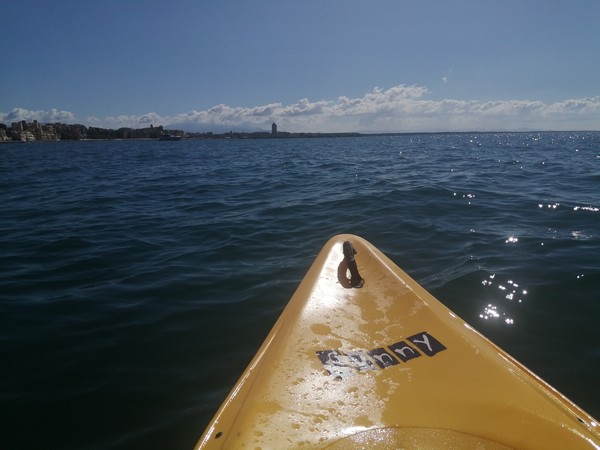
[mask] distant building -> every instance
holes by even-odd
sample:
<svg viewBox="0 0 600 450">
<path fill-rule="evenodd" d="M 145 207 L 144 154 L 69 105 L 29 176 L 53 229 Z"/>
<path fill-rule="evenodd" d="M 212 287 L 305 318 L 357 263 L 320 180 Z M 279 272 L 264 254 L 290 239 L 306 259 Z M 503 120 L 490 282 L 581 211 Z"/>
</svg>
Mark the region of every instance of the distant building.
<svg viewBox="0 0 600 450">
<path fill-rule="evenodd" d="M 272 135 L 276 135 L 277 133 L 277 125 L 274 121 L 272 124 L 272 132 L 271 130 Z"/>
<path fill-rule="evenodd" d="M 24 120 L 18 122 L 14 122 L 11 124 L 12 136 L 13 141 L 29 142 L 32 141 L 49 141 L 60 140 L 60 134 L 54 126 L 50 124 L 42 125 L 35 120 L 31 123 L 28 123 Z"/>
</svg>

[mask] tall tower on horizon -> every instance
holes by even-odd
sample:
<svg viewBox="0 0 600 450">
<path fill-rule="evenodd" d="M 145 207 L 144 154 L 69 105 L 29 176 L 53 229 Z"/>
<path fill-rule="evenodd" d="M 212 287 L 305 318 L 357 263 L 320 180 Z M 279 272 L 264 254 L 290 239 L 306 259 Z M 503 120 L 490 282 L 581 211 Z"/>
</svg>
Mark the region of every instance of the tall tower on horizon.
<svg viewBox="0 0 600 450">
<path fill-rule="evenodd" d="M 274 121 L 272 124 L 272 132 L 271 130 L 272 135 L 276 135 L 277 133 L 277 125 Z"/>
</svg>

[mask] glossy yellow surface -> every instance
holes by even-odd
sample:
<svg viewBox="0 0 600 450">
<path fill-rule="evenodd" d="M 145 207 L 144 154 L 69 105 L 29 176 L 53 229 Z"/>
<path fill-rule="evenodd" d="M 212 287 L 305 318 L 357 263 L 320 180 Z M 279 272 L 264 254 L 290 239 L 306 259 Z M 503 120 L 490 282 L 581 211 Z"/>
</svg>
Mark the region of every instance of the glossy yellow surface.
<svg viewBox="0 0 600 450">
<path fill-rule="evenodd" d="M 481 449 L 600 449 L 600 431 L 595 420 L 473 329 L 433 297 L 371 244 L 356 236 L 340 234 L 326 244 L 256 355 L 207 428 L 196 447 L 200 449 L 282 449 L 286 448 L 321 449 L 439 449 L 458 448 Z M 350 240 L 358 252 L 355 259 L 365 283 L 362 288 L 349 288 L 339 267 L 343 259 L 342 242 Z M 380 368 L 378 361 L 394 364 Z"/>
</svg>

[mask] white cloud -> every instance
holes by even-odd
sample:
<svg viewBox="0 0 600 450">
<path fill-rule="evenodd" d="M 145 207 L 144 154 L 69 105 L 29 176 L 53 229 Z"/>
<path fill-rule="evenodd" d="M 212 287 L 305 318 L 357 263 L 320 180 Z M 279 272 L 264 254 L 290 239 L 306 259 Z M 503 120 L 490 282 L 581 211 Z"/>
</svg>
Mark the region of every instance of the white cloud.
<svg viewBox="0 0 600 450">
<path fill-rule="evenodd" d="M 600 96 L 565 100 L 549 104 L 539 100 L 507 100 L 487 101 L 447 99 L 439 100 L 430 100 L 426 98 L 429 93 L 426 87 L 398 85 L 388 89 L 374 88 L 361 97 L 351 98 L 343 96 L 333 100 L 311 101 L 305 98 L 288 105 L 274 103 L 252 107 L 234 107 L 222 104 L 216 105 L 206 110 L 183 113 L 172 116 L 162 116 L 156 113 L 100 118 L 91 117 L 81 121 L 83 124 L 113 128 L 127 127 L 140 128 L 151 124 L 207 131 L 217 128 L 255 130 L 260 129 L 269 130 L 271 122 L 277 122 L 280 130 L 315 132 L 331 132 L 350 131 L 373 132 L 448 131 L 547 129 L 565 130 L 598 129 L 600 125 Z M 31 111 L 17 108 L 6 114 L 0 113 L 0 121 L 7 123 L 18 120 L 37 120 L 41 122 L 77 122 L 72 112 L 53 110 L 47 111 Z"/>
<path fill-rule="evenodd" d="M 28 122 L 35 120 L 42 123 L 62 122 L 63 123 L 74 123 L 75 119 L 75 115 L 73 113 L 66 111 L 60 111 L 56 109 L 52 109 L 48 111 L 33 111 L 20 108 L 15 108 L 8 113 L 0 113 L 0 122 L 9 124 L 13 122 L 18 122 L 24 120 Z"/>
</svg>

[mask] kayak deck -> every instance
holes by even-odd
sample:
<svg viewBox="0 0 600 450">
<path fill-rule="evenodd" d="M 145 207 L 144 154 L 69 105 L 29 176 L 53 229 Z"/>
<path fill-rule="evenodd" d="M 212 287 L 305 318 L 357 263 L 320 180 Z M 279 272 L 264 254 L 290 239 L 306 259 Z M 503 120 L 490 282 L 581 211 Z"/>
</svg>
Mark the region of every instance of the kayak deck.
<svg viewBox="0 0 600 450">
<path fill-rule="evenodd" d="M 207 428 L 197 445 L 197 449 L 239 449 L 324 448 L 333 449 L 378 448 L 567 449 L 600 448 L 600 431 L 594 419 L 455 315 L 372 245 L 363 239 L 352 235 L 338 235 L 326 244 L 257 353 Z M 355 283 L 349 278 L 343 245 L 349 240 L 357 250 L 356 264 L 364 283 Z"/>
</svg>

